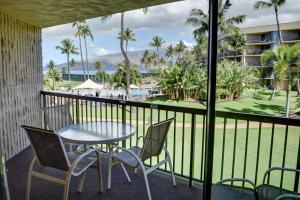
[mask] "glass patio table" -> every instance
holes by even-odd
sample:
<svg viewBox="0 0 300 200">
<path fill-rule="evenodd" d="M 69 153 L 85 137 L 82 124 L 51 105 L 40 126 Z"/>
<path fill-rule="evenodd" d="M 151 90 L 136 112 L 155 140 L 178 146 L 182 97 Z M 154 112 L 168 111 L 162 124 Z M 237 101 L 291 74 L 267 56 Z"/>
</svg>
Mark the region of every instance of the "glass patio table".
<svg viewBox="0 0 300 200">
<path fill-rule="evenodd" d="M 108 190 L 111 186 L 111 172 L 112 158 L 111 160 L 113 149 L 113 145 L 118 142 L 123 141 L 133 136 L 135 132 L 135 128 L 128 124 L 119 122 L 107 121 L 95 121 L 93 122 L 86 122 L 77 124 L 73 124 L 68 126 L 61 129 L 57 132 L 61 137 L 64 141 L 77 144 L 91 145 L 102 144 L 106 144 L 109 150 L 108 155 Z M 121 165 L 128 180 L 131 181 L 124 166 Z"/>
</svg>

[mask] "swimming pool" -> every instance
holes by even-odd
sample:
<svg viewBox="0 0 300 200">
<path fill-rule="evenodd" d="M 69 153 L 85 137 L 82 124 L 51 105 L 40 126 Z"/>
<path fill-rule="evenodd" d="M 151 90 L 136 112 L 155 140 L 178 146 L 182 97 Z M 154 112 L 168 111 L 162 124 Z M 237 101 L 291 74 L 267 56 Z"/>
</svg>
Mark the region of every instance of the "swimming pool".
<svg viewBox="0 0 300 200">
<path fill-rule="evenodd" d="M 126 93 L 125 89 L 124 89 L 118 88 L 120 89 L 101 89 L 100 92 L 100 97 L 105 97 L 114 96 L 125 95 Z M 149 95 L 151 90 L 147 89 L 130 89 L 129 92 L 132 96 L 145 96 Z M 81 90 L 73 91 L 74 94 L 86 95 L 90 94 L 94 95 L 96 94 L 96 90 L 94 89 L 79 89 Z"/>
</svg>

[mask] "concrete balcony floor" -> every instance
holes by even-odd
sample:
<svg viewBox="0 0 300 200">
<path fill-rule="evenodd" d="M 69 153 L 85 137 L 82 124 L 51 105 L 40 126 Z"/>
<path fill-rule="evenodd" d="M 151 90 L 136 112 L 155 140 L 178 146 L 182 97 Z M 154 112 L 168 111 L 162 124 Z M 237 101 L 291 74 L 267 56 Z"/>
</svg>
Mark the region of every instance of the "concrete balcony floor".
<svg viewBox="0 0 300 200">
<path fill-rule="evenodd" d="M 147 199 L 146 190 L 143 177 L 140 170 L 136 176 L 132 170 L 128 169 L 132 182 L 129 184 L 120 166 L 115 166 L 112 171 L 112 190 L 106 190 L 107 186 L 107 162 L 103 160 L 102 165 L 102 169 L 104 192 L 100 194 L 97 189 L 96 172 L 94 169 L 89 169 L 85 181 L 82 193 L 76 191 L 79 181 L 79 177 L 73 177 L 70 184 L 69 197 L 70 200 L 85 200 L 92 199 L 115 200 L 134 200 Z M 173 187 L 172 184 L 171 177 L 158 172 L 154 172 L 148 175 L 151 193 L 154 200 L 158 199 L 171 200 L 192 200 L 201 199 L 202 193 L 202 188 L 199 186 L 188 187 L 188 183 L 177 178 L 177 187 Z M 24 200 L 25 196 L 28 169 L 31 161 L 34 155 L 31 148 L 27 148 L 7 162 L 9 187 L 12 200 Z M 34 177 L 32 181 L 31 194 L 31 200 L 51 200 L 62 199 L 63 195 L 63 186 L 42 180 Z M 63 173 L 57 170 L 47 169 L 46 173 L 50 175 L 55 175 L 58 177 L 62 177 Z"/>
</svg>

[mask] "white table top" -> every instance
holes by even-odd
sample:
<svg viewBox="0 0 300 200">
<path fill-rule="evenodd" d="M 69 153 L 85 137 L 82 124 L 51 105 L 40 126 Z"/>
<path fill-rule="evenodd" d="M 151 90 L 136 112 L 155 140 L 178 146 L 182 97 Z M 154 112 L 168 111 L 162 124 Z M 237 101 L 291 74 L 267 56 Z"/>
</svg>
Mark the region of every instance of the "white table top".
<svg viewBox="0 0 300 200">
<path fill-rule="evenodd" d="M 69 126 L 65 127 L 61 129 L 57 132 L 61 137 L 65 141 L 73 143 L 84 144 L 109 144 L 125 140 L 133 136 L 135 132 L 135 128 L 130 125 L 118 122 L 108 121 L 100 121 L 96 122 L 89 122 L 77 124 L 73 124 Z"/>
</svg>

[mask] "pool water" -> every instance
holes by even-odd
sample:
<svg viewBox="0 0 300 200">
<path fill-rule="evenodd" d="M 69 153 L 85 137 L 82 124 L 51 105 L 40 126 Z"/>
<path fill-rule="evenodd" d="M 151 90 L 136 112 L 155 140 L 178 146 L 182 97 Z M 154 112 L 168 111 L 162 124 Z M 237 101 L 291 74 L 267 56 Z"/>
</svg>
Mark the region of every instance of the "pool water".
<svg viewBox="0 0 300 200">
<path fill-rule="evenodd" d="M 125 95 L 126 93 L 125 89 L 124 89 L 118 88 L 120 89 L 101 89 L 100 92 L 100 97 L 105 97 L 114 96 Z M 134 96 L 145 96 L 150 94 L 150 90 L 148 89 L 130 89 L 129 93 Z M 96 94 L 96 90 L 94 89 L 80 89 L 82 90 L 74 91 L 72 92 L 75 94 L 86 95 L 90 94 L 94 95 Z"/>
</svg>

